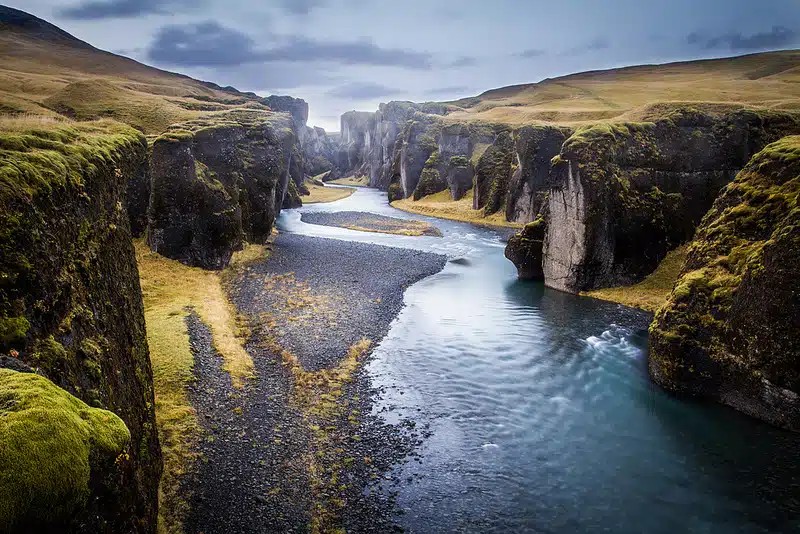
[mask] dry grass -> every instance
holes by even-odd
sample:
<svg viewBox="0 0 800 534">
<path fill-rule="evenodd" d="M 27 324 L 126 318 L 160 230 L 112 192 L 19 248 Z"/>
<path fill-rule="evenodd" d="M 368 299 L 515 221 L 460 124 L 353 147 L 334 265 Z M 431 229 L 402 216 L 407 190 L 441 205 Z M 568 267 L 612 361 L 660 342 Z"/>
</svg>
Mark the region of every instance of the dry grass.
<svg viewBox="0 0 800 534">
<path fill-rule="evenodd" d="M 143 296 L 148 341 L 153 369 L 156 404 L 156 416 L 164 461 L 164 472 L 160 488 L 161 511 L 159 521 L 159 532 L 181 532 L 181 523 L 187 506 L 178 494 L 179 483 L 197 454 L 192 450 L 199 430 L 196 414 L 187 397 L 186 388 L 193 379 L 193 359 L 185 319 L 192 308 L 209 327 L 212 333 L 214 346 L 224 359 L 224 368 L 230 373 L 234 386 L 241 387 L 245 380 L 254 377 L 253 362 L 241 344 L 245 333 L 232 306 L 227 300 L 219 273 L 186 266 L 150 251 L 142 240 L 136 240 L 135 245 Z M 263 247 L 252 247 L 239 254 L 239 264 L 264 254 Z"/>
<path fill-rule="evenodd" d="M 0 114 L 33 114 L 53 117 L 64 116 L 84 120 L 111 118 L 130 124 L 148 134 L 159 133 L 172 123 L 243 105 L 261 107 L 253 97 L 214 89 L 194 79 L 150 67 L 120 56 L 88 47 L 79 41 L 66 38 L 50 41 L 40 39 L 16 28 L 4 27 L 0 33 Z"/>
<path fill-rule="evenodd" d="M 485 218 L 482 210 L 474 210 L 472 206 L 473 190 L 468 191 L 462 199 L 455 201 L 451 200 L 449 189 L 435 194 L 427 196 L 415 201 L 410 197 L 405 199 L 392 202 L 391 206 L 404 211 L 435 217 L 452 220 L 488 226 L 522 228 L 524 224 L 506 221 L 503 213 L 495 213 Z"/>
<path fill-rule="evenodd" d="M 800 51 L 782 51 L 723 59 L 675 63 L 662 65 L 649 65 L 576 74 L 548 80 L 538 83 L 495 89 L 476 97 L 453 102 L 465 109 L 446 116 L 449 121 L 477 121 L 498 122 L 518 125 L 545 122 L 571 124 L 626 119 L 635 120 L 641 109 L 656 102 L 733 103 L 739 106 L 749 106 L 778 109 L 797 109 L 800 99 Z"/>
<path fill-rule="evenodd" d="M 332 181 L 330 183 L 341 185 L 354 186 L 369 186 L 369 176 L 365 175 L 360 176 L 352 176 L 340 178 Z"/>
<path fill-rule="evenodd" d="M 304 204 L 321 203 L 331 202 L 345 198 L 351 195 L 356 190 L 352 188 L 330 187 L 317 185 L 311 182 L 305 182 L 311 194 L 301 196 L 301 199 Z"/>
<path fill-rule="evenodd" d="M 655 313 L 667 300 L 680 273 L 686 258 L 688 246 L 684 245 L 668 253 L 659 265 L 656 270 L 641 282 L 635 285 L 601 289 L 580 293 L 582 295 L 614 302 Z"/>
</svg>

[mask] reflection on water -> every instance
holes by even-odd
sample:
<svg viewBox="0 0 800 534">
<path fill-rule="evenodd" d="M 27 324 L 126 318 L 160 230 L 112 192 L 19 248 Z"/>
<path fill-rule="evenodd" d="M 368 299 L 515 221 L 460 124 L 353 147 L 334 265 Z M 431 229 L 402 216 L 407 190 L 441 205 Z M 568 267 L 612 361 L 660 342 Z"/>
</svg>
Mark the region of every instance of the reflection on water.
<svg viewBox="0 0 800 534">
<path fill-rule="evenodd" d="M 494 232 L 452 222 L 428 219 L 443 231 L 444 238 L 388 236 L 303 224 L 297 212 L 285 212 L 278 223 L 281 230 L 428 250 L 445 254 L 451 259 L 443 272 L 417 283 L 406 291 L 406 305 L 368 367 L 375 383 L 387 387 L 381 408 L 389 408 L 387 418 L 414 417 L 429 424 L 432 434 L 423 445 L 421 458 L 397 468 L 406 484 L 400 489 L 401 525 L 413 532 L 489 531 L 574 532 L 781 532 L 800 531 L 800 439 L 718 405 L 673 398 L 651 384 L 646 373 L 647 315 L 620 306 L 552 291 L 540 284 L 517 282 L 513 265 L 503 258 L 503 246 Z M 381 193 L 361 189 L 344 201 L 302 209 L 329 211 L 360 210 L 401 217 L 423 218 L 392 210 Z"/>
</svg>

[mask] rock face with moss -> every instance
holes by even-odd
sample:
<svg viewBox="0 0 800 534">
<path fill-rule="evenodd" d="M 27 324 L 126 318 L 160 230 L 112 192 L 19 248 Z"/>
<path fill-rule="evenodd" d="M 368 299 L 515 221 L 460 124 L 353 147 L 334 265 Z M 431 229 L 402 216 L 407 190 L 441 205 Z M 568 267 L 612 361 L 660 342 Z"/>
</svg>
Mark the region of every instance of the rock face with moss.
<svg viewBox="0 0 800 534">
<path fill-rule="evenodd" d="M 187 264 L 217 270 L 227 265 L 233 252 L 241 248 L 244 240 L 255 243 L 263 243 L 270 233 L 275 219 L 284 203 L 290 181 L 301 182 L 303 174 L 298 155 L 300 149 L 291 118 L 287 114 L 250 110 L 238 110 L 208 119 L 179 124 L 166 132 L 154 141 L 150 168 L 152 189 L 149 211 L 148 243 L 154 251 Z"/>
<path fill-rule="evenodd" d="M 1 425 L 6 425 L 0 433 L 0 456 L 23 444 L 12 437 L 18 428 L 26 427 L 48 438 L 36 443 L 48 448 L 26 448 L 25 454 L 43 454 L 35 468 L 56 478 L 47 482 L 36 476 L 24 481 L 8 470 L 22 469 L 25 458 L 0 459 L 0 477 L 16 482 L 10 502 L 4 495 L 0 523 L 13 524 L 15 529 L 90 532 L 155 532 L 158 489 L 162 461 L 154 419 L 152 377 L 146 340 L 140 287 L 128 219 L 124 206 L 127 182 L 146 166 L 147 149 L 144 137 L 132 128 L 111 122 L 36 126 L 12 125 L 0 135 L 0 281 L 0 355 L 19 363 L 4 366 L 20 370 L 33 369 L 56 386 L 4 371 L 0 383 Z M 73 488 L 62 485 L 57 476 L 62 468 L 81 470 Z M 124 425 L 109 414 L 85 407 L 57 388 L 65 390 L 88 405 L 115 413 Z M 37 516 L 48 523 L 26 527 Z M 43 453 L 68 448 L 67 456 Z M 75 413 L 86 415 L 79 425 Z"/>
<path fill-rule="evenodd" d="M 748 165 L 724 191 L 704 218 L 689 249 L 687 261 L 668 301 L 658 312 L 650 329 L 649 370 L 654 380 L 671 391 L 714 398 L 741 411 L 783 427 L 800 432 L 800 324 L 800 136 L 790 136 L 770 145 L 754 156 Z"/>
<path fill-rule="evenodd" d="M 683 107 L 654 122 L 598 125 L 579 129 L 564 143 L 551 171 L 547 210 L 548 230 L 544 243 L 544 273 L 547 286 L 570 292 L 635 283 L 653 271 L 669 250 L 691 238 L 695 228 L 720 191 L 747 162 L 752 155 L 771 141 L 798 130 L 798 120 L 791 115 L 774 112 L 741 110 L 716 117 Z"/>
<path fill-rule="evenodd" d="M 519 278 L 525 280 L 544 280 L 544 274 L 542 268 L 542 258 L 543 242 L 546 226 L 544 219 L 540 218 L 525 225 L 522 231 L 509 238 L 505 251 L 505 257 L 517 266 Z"/>
<path fill-rule="evenodd" d="M 124 497 L 124 489 L 129 477 L 130 447 L 131 436 L 124 422 L 112 412 L 91 407 L 45 378 L 32 373 L 23 373 L 6 369 L 0 369 L 0 495 L 0 531 L 35 532 L 54 529 L 94 532 L 120 532 L 120 525 L 105 516 L 109 506 L 114 507 L 116 498 Z M 87 528 L 83 521 L 92 521 L 91 527 Z"/>
</svg>

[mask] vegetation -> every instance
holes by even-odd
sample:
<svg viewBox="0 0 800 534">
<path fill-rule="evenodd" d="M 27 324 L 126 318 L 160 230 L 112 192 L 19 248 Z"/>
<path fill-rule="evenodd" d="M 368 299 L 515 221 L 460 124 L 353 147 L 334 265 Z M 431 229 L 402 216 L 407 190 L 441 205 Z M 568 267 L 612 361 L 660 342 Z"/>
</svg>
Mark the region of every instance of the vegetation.
<svg viewBox="0 0 800 534">
<path fill-rule="evenodd" d="M 403 211 L 441 218 L 488 226 L 519 228 L 524 226 L 520 223 L 506 221 L 504 214 L 500 213 L 484 216 L 483 210 L 474 210 L 472 202 L 473 196 L 473 190 L 468 191 L 462 199 L 455 201 L 451 200 L 449 189 L 435 194 L 423 197 L 416 201 L 411 198 L 402 199 L 391 202 L 392 206 Z"/>
<path fill-rule="evenodd" d="M 229 372 L 235 387 L 242 387 L 246 380 L 254 377 L 253 363 L 242 344 L 247 332 L 227 298 L 223 286 L 223 278 L 242 265 L 267 255 L 263 246 L 249 245 L 242 251 L 235 254 L 227 271 L 221 273 L 187 266 L 154 253 L 147 248 L 143 241 L 137 239 L 136 252 L 141 280 L 148 340 L 153 370 L 157 420 L 164 461 L 164 472 L 160 489 L 160 529 L 164 532 L 178 532 L 187 506 L 178 495 L 179 483 L 194 459 L 193 447 L 199 429 L 195 412 L 188 401 L 186 388 L 193 379 L 193 360 L 185 318 L 195 311 L 212 332 L 214 347 L 224 358 L 224 369 Z"/>
<path fill-rule="evenodd" d="M 126 463 L 126 449 L 132 437 L 121 419 L 109 411 L 91 407 L 43 377 L 32 373 L 21 373 L 7 369 L 0 369 L 0 531 L 11 531 L 29 524 L 49 521 L 67 523 L 75 510 L 85 505 L 89 495 L 89 483 L 92 470 L 100 464 L 107 465 Z"/>
<path fill-rule="evenodd" d="M 0 112 L 16 114 L 30 113 L 52 117 L 64 116 L 82 120 L 113 118 L 132 125 L 146 134 L 158 134 L 170 124 L 213 113 L 212 109 L 223 110 L 244 106 L 262 109 L 270 109 L 258 102 L 258 97 L 223 89 L 188 77 L 156 69 L 117 55 L 92 48 L 81 41 L 62 32 L 44 47 L 39 36 L 20 26 L 5 26 L 0 36 Z"/>
<path fill-rule="evenodd" d="M 331 202 L 345 198 L 351 195 L 356 190 L 349 187 L 331 187 L 323 185 L 318 185 L 312 182 L 307 181 L 306 184 L 309 190 L 309 194 L 301 196 L 302 201 L 307 204 L 316 203 L 322 203 Z"/>
<path fill-rule="evenodd" d="M 648 65 L 569 75 L 540 82 L 490 90 L 476 97 L 449 103 L 462 109 L 447 114 L 447 122 L 490 122 L 521 125 L 543 122 L 576 125 L 600 122 L 650 120 L 654 113 L 652 103 L 704 102 L 714 106 L 725 103 L 738 107 L 753 106 L 787 110 L 796 109 L 800 101 L 796 91 L 787 90 L 788 86 L 800 81 L 800 51 L 778 51 L 731 58 L 653 65 Z M 663 115 L 663 110 L 655 110 L 657 115 Z"/>
<path fill-rule="evenodd" d="M 369 175 L 355 175 L 353 176 L 345 177 L 341 178 L 331 181 L 331 183 L 340 185 L 353 186 L 360 186 L 364 187 L 369 186 Z"/>
<path fill-rule="evenodd" d="M 684 245 L 669 252 L 654 272 L 647 276 L 642 282 L 629 286 L 614 287 L 582 292 L 581 295 L 614 302 L 654 313 L 665 303 L 677 280 L 686 259 L 688 245 Z"/>
</svg>

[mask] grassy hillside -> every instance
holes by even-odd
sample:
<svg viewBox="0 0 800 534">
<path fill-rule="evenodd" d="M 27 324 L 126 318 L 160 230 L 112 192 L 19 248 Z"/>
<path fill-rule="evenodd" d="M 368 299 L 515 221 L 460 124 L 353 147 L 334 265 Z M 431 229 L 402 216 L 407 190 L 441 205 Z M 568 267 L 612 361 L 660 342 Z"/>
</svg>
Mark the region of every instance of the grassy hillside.
<svg viewBox="0 0 800 534">
<path fill-rule="evenodd" d="M 537 83 L 512 86 L 491 90 L 478 96 L 449 102 L 460 109 L 448 115 L 449 120 L 487 121 L 517 125 L 545 122 L 573 124 L 614 120 L 644 120 L 658 114 L 661 107 L 656 103 L 699 102 L 710 108 L 741 106 L 789 110 L 800 109 L 800 51 L 778 51 L 730 58 L 673 63 L 661 65 L 647 65 L 600 71 L 585 72 L 547 80 Z"/>
<path fill-rule="evenodd" d="M 24 12 L 0 6 L 0 113 L 31 113 L 43 115 L 62 115 L 81 120 L 95 119 L 104 117 L 117 119 L 130 124 L 148 134 L 159 133 L 172 123 L 235 107 L 263 107 L 256 96 L 147 66 L 130 59 L 97 49 L 50 24 Z"/>
</svg>

